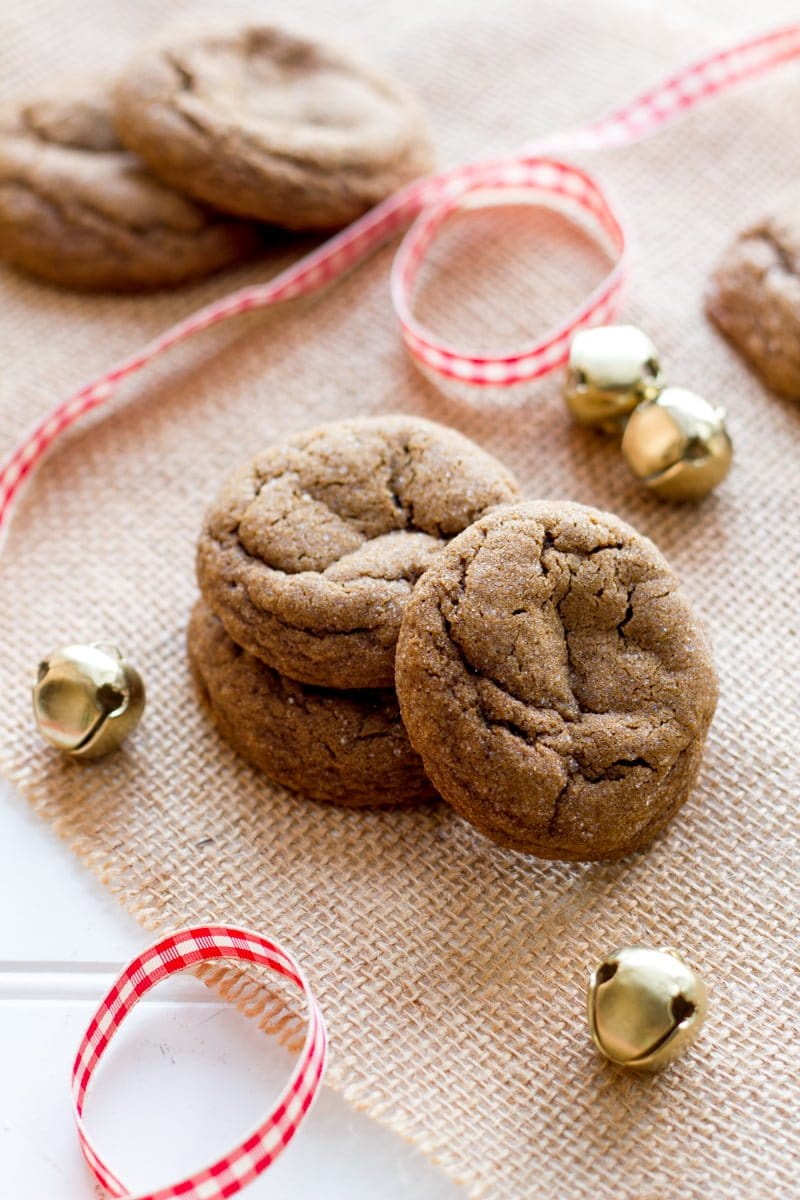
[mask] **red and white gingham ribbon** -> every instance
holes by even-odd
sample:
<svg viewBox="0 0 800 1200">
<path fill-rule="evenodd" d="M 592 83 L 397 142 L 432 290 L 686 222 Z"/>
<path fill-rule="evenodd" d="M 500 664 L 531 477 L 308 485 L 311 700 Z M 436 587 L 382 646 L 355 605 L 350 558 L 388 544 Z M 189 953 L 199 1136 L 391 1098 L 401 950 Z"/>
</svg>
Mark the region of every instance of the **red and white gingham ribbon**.
<svg viewBox="0 0 800 1200">
<path fill-rule="evenodd" d="M 419 364 L 440 376 L 479 386 L 506 387 L 544 375 L 565 362 L 572 336 L 578 329 L 610 320 L 617 310 L 626 273 L 627 238 L 623 224 L 598 181 L 561 157 L 571 150 L 595 150 L 640 140 L 701 102 L 738 83 L 800 56 L 800 24 L 793 24 L 750 39 L 698 61 L 599 121 L 528 144 L 501 160 L 464 165 L 418 181 L 401 190 L 269 282 L 246 287 L 213 302 L 173 326 L 136 353 L 75 392 L 35 426 L 0 467 L 0 538 L 19 490 L 54 442 L 79 418 L 109 400 L 121 382 L 178 343 L 231 316 L 318 291 L 364 260 L 374 249 L 411 224 L 397 254 L 392 273 L 392 296 L 405 345 Z M 453 212 L 468 205 L 490 205 L 498 193 L 512 190 L 525 202 L 560 206 L 575 215 L 609 248 L 616 261 L 605 279 L 586 301 L 548 333 L 524 347 L 498 355 L 479 355 L 446 343 L 427 330 L 413 315 L 413 299 L 417 274 L 441 226 Z"/>
<path fill-rule="evenodd" d="M 131 1194 L 93 1148 L 83 1118 L 85 1096 L 95 1070 L 124 1019 L 144 994 L 164 979 L 187 968 L 216 959 L 233 959 L 258 964 L 291 981 L 305 996 L 309 1013 L 306 1038 L 291 1077 L 272 1110 L 251 1134 L 225 1156 L 182 1181 L 138 1196 L 136 1200 L 222 1200 L 235 1194 L 271 1165 L 293 1138 L 319 1092 L 326 1064 L 327 1038 L 323 1016 L 302 973 L 292 956 L 277 944 L 257 934 L 226 926 L 211 925 L 185 929 L 159 941 L 128 964 L 101 1002 L 83 1037 L 72 1069 L 72 1092 L 79 1139 L 86 1161 L 99 1183 L 114 1197 L 131 1198 Z"/>
</svg>

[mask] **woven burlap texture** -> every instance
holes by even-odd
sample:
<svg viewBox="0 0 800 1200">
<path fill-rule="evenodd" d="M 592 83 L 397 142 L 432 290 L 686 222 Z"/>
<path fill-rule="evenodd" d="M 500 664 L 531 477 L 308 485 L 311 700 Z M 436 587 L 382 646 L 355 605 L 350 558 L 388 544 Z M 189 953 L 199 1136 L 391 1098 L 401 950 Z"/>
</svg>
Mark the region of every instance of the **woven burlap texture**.
<svg viewBox="0 0 800 1200">
<path fill-rule="evenodd" d="M 433 1156 L 474 1198 L 691 1197 L 761 1200 L 798 1196 L 797 912 L 800 634 L 796 513 L 800 504 L 800 409 L 767 393 L 703 318 L 702 296 L 708 273 L 730 234 L 800 175 L 796 131 L 800 89 L 795 68 L 722 97 L 648 143 L 585 160 L 607 181 L 635 229 L 634 270 L 623 314 L 657 339 L 671 379 L 727 403 L 736 450 L 735 470 L 719 494 L 695 509 L 666 507 L 635 489 L 614 446 L 569 424 L 553 378 L 510 400 L 445 393 L 424 379 L 403 355 L 387 296 L 388 249 L 318 300 L 242 319 L 194 340 L 129 384 L 111 410 L 84 423 L 42 468 L 18 510 L 2 562 L 0 690 L 2 770 L 140 920 L 154 928 L 218 918 L 275 934 L 304 962 L 331 1025 L 333 1087 Z M 306 802 L 271 785 L 232 755 L 199 708 L 187 669 L 183 634 L 195 591 L 192 554 L 203 510 L 227 472 L 255 448 L 320 420 L 387 411 L 414 412 L 455 425 L 516 469 L 530 497 L 568 497 L 615 511 L 657 541 L 711 628 L 722 691 L 700 781 L 690 801 L 653 848 L 616 864 L 560 865 L 507 853 L 484 841 L 443 804 L 412 811 L 347 812 Z M 713 25 L 711 3 L 702 22 L 676 8 L 661 17 L 618 0 L 600 5 L 521 0 L 410 0 L 402 5 L 305 0 L 274 16 L 351 43 L 407 81 L 426 103 L 443 163 L 502 149 L 595 114 L 736 32 Z M 546 327 L 599 277 L 601 257 L 557 219 L 509 208 L 462 217 L 448 232 L 424 281 L 419 308 L 438 330 L 468 345 L 512 345 Z M 177 318 L 241 282 L 263 278 L 298 251 L 290 242 L 264 262 L 170 296 L 119 299 L 72 296 L 1 272 L 0 450 L 10 446 L 38 413 Z M 587 971 L 608 947 L 635 941 L 676 946 L 708 979 L 711 1013 L 695 1051 L 659 1078 L 629 1077 L 599 1060 L 587 1036 L 582 1006 Z M 59 642 L 114 638 L 144 673 L 150 698 L 145 720 L 122 754 L 89 766 L 65 760 L 42 745 L 31 725 L 28 691 L 36 661 Z M 39 0 L 0 8 L 5 96 L 69 72 L 116 64 L 163 19 L 159 0 Z M 216 978 L 272 1027 L 281 1015 L 266 993 L 229 972 Z M 169 11 L 184 18 L 198 10 L 179 2 Z"/>
</svg>

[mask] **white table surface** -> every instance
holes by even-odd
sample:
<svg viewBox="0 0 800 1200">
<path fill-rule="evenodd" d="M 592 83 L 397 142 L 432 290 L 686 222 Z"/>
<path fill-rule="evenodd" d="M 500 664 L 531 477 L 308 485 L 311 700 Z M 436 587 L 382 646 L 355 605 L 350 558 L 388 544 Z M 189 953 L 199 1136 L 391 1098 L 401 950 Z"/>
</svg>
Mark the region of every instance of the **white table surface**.
<svg viewBox="0 0 800 1200">
<path fill-rule="evenodd" d="M 79 1151 L 72 1120 L 68 1088 L 71 1059 L 93 1007 L 121 965 L 152 940 L 25 805 L 13 789 L 0 780 L 0 1169 L 0 1200 L 92 1200 L 98 1193 Z M 198 980 L 179 978 L 162 985 L 135 1010 L 115 1040 L 87 1106 L 87 1117 L 97 1147 L 133 1193 L 173 1181 L 232 1146 L 261 1117 L 285 1080 L 292 1058 L 231 1007 L 220 1004 Z M 408 1145 L 326 1089 L 299 1134 L 278 1162 L 243 1194 L 256 1200 L 292 1195 L 315 1200 L 394 1200 L 411 1195 L 417 1200 L 463 1200 L 464 1193 Z"/>
</svg>

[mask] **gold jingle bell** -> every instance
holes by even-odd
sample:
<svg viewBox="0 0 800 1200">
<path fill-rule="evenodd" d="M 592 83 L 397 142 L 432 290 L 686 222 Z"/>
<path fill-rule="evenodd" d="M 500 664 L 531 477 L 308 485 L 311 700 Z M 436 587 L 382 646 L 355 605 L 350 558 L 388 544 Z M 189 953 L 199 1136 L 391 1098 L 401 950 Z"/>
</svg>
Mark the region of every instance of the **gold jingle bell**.
<svg viewBox="0 0 800 1200">
<path fill-rule="evenodd" d="M 696 500 L 705 496 L 727 476 L 732 463 L 732 444 L 725 426 L 725 412 L 694 392 L 680 387 L 665 387 L 655 398 L 639 406 L 630 416 L 623 435 L 621 449 L 628 466 L 639 481 L 661 498 L 673 501 Z"/>
<path fill-rule="evenodd" d="M 633 946 L 619 949 L 606 956 L 590 977 L 587 1000 L 587 1014 L 592 1037 L 600 1052 L 613 1062 L 627 1067 L 652 1071 L 660 1069 L 683 1053 L 693 1042 L 706 1015 L 707 995 L 705 984 L 678 955 L 670 950 Z"/>
<path fill-rule="evenodd" d="M 716 407 L 692 391 L 664 384 L 656 348 L 648 336 L 631 325 L 607 325 L 579 331 L 571 342 L 565 390 L 566 403 L 577 422 L 611 433 L 623 432 L 621 447 L 624 459 L 640 483 L 662 499 L 671 501 L 700 500 L 728 475 L 732 460 L 732 443 L 726 429 L 724 408 Z"/>
<path fill-rule="evenodd" d="M 599 428 L 609 433 L 619 433 L 630 413 L 641 403 L 654 398 L 659 392 L 661 373 L 658 352 L 652 340 L 637 327 L 626 325 L 609 325 L 580 330 L 571 341 L 564 398 L 572 414 L 580 424 Z"/>
<path fill-rule="evenodd" d="M 75 757 L 96 758 L 115 750 L 139 722 L 145 703 L 144 687 L 139 673 L 124 660 L 116 646 L 104 643 L 94 643 L 86 645 L 71 645 L 60 649 L 39 664 L 37 681 L 33 689 L 33 705 L 36 722 L 44 738 L 58 749 Z"/>
</svg>

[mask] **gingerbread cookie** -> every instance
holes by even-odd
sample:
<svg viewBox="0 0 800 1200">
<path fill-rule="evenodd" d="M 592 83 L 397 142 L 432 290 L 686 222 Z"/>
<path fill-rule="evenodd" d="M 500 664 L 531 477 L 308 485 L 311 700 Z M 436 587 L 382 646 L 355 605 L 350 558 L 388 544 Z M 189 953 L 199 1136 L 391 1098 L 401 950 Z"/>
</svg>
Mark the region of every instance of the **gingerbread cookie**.
<svg viewBox="0 0 800 1200">
<path fill-rule="evenodd" d="M 496 509 L 451 542 L 420 581 L 406 607 L 397 651 L 397 689 L 408 734 L 438 792 L 478 829 L 499 844 L 546 858 L 573 860 L 614 859 L 647 844 L 685 801 L 697 775 L 704 740 L 717 702 L 717 683 L 708 642 L 667 563 L 652 543 L 612 515 L 571 503 L 531 502 Z"/>
<path fill-rule="evenodd" d="M 198 546 L 197 569 L 201 591 L 237 643 L 288 676 L 323 687 L 393 687 L 395 646 L 402 614 L 416 580 L 434 562 L 444 545 L 488 508 L 519 497 L 517 482 L 500 463 L 455 431 L 419 418 L 398 416 L 349 420 L 313 428 L 265 451 L 234 474 L 208 513 Z"/>
<path fill-rule="evenodd" d="M 432 152 L 417 106 L 404 92 L 375 73 L 329 47 L 291 35 L 273 27 L 255 25 L 223 32 L 176 36 L 141 52 L 123 75 L 116 89 L 115 121 L 123 141 L 149 164 L 155 174 L 179 189 L 224 211 L 298 229 L 328 229 L 345 225 L 404 184 L 432 168 Z"/>
<path fill-rule="evenodd" d="M 800 400 L 800 228 L 799 195 L 782 210 L 742 232 L 728 249 L 714 272 L 706 302 L 707 312 L 720 329 L 749 361 L 766 384 L 777 392 Z"/>
<path fill-rule="evenodd" d="M 35 275 L 64 286 L 88 290 L 136 291 L 171 287 L 212 272 L 255 252 L 260 242 L 253 226 L 213 213 L 159 183 L 134 156 L 122 148 L 109 121 L 107 84 L 102 81 L 63 84 L 56 96 L 42 98 L 6 110 L 0 117 L 0 258 Z"/>
<path fill-rule="evenodd" d="M 189 624 L 188 645 L 191 665 L 220 733 L 237 752 L 272 779 L 311 798 L 351 807 L 394 804 L 432 799 L 436 795 L 419 758 L 411 748 L 400 717 L 396 694 L 391 690 L 342 692 L 308 687 L 284 677 L 235 645 L 211 610 L 201 601 L 196 605 Z"/>
</svg>

